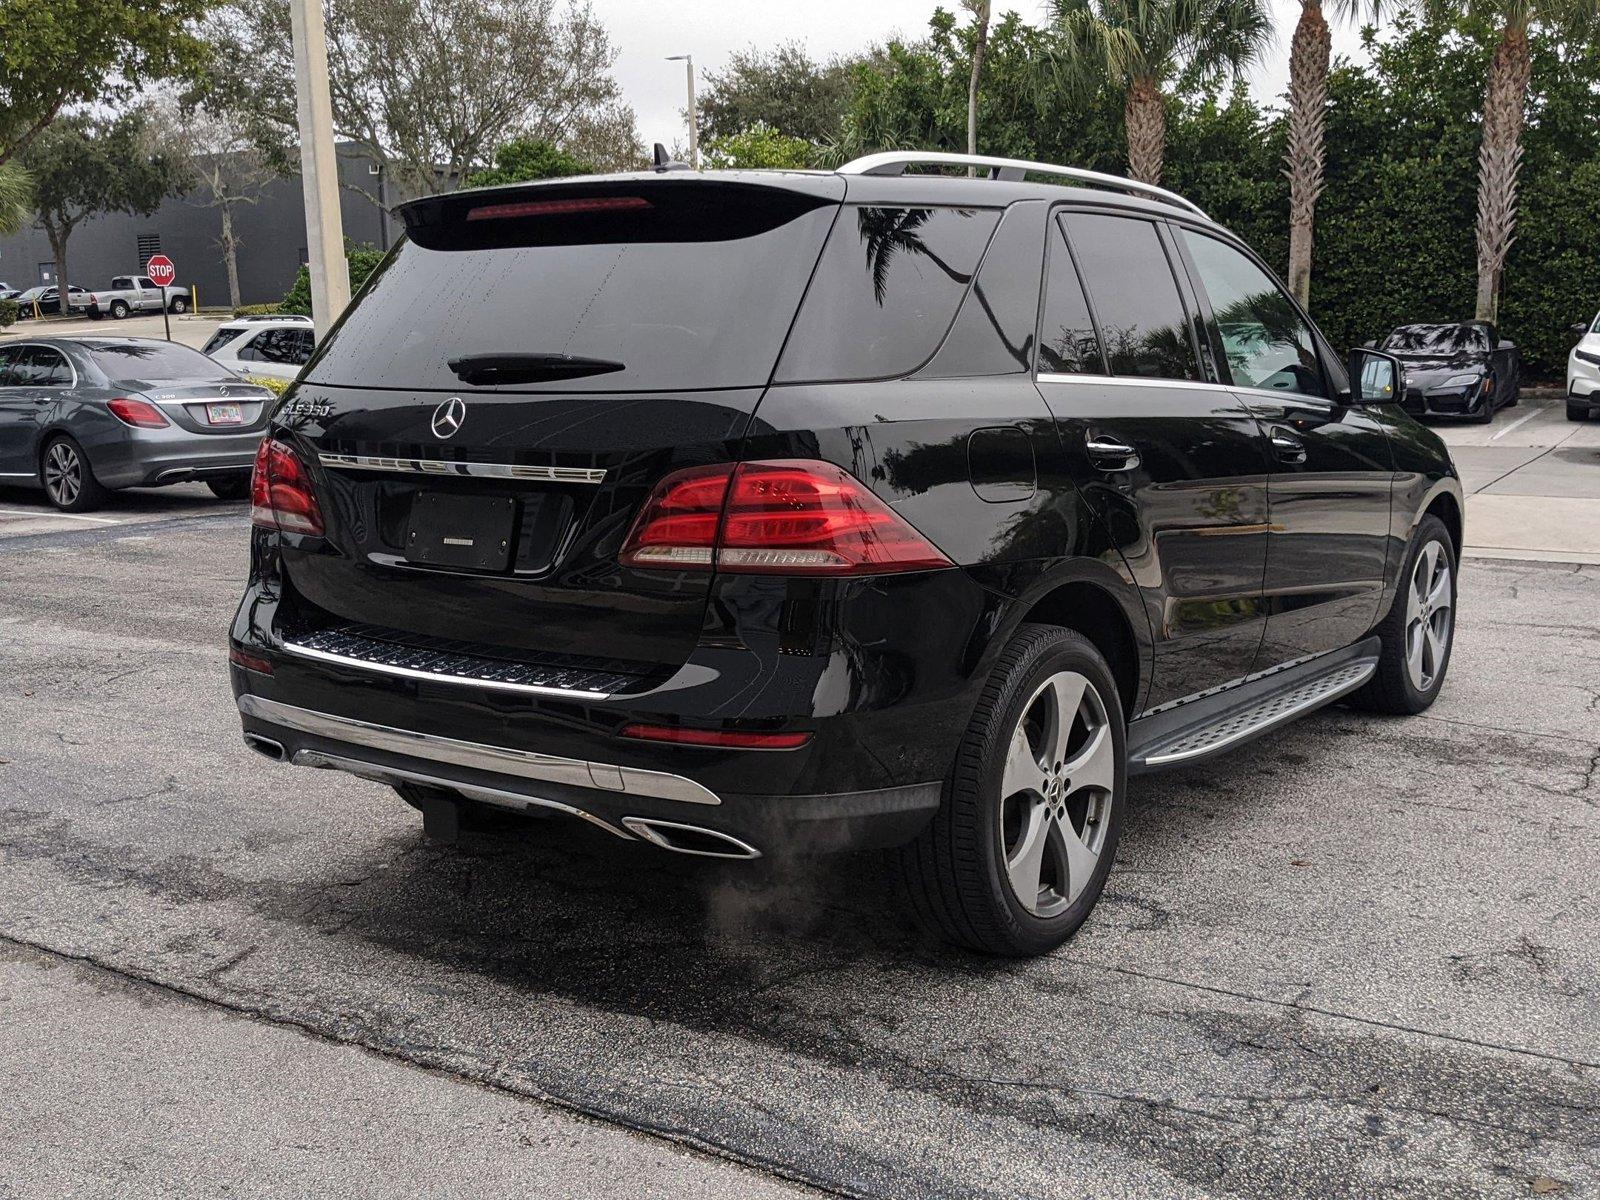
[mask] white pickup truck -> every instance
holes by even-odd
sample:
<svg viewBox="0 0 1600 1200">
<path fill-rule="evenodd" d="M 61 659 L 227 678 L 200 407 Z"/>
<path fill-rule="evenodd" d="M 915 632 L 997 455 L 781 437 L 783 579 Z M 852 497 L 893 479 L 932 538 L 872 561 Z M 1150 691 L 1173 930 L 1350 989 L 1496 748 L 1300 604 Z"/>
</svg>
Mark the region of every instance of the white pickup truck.
<svg viewBox="0 0 1600 1200">
<path fill-rule="evenodd" d="M 96 321 L 107 315 L 120 320 L 133 312 L 147 311 L 160 312 L 163 306 L 163 291 L 146 276 L 121 276 L 112 278 L 110 289 L 92 292 L 88 298 L 87 315 Z M 188 288 L 169 286 L 166 290 L 166 305 L 169 311 L 176 314 L 186 312 L 193 303 Z"/>
</svg>

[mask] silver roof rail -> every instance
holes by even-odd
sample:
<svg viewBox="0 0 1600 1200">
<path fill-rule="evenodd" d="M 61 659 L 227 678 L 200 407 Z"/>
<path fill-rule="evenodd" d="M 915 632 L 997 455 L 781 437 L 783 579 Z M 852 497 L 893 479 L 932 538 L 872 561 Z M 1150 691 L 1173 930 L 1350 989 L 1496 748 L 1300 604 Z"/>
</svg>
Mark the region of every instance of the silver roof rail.
<svg viewBox="0 0 1600 1200">
<path fill-rule="evenodd" d="M 1080 168 L 1007 158 L 944 152 L 887 151 L 855 159 L 838 168 L 838 173 L 846 175 L 900 175 L 911 165 L 929 165 L 988 168 L 988 178 L 1019 181 L 1027 173 L 1054 175 L 1097 186 L 1153 198 L 1185 209 L 1202 217 L 1207 216 L 1200 207 L 1182 196 L 1161 187 L 1122 177 Z"/>
</svg>

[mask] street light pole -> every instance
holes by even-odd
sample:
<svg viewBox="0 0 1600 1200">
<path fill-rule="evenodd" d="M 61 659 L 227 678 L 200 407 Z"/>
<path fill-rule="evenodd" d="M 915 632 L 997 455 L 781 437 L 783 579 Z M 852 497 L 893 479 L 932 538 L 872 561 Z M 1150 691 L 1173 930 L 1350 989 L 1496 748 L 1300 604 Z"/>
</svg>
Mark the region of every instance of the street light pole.
<svg viewBox="0 0 1600 1200">
<path fill-rule="evenodd" d="M 691 169 L 699 170 L 697 115 L 695 77 L 692 55 L 669 56 L 668 61 L 684 61 L 686 65 L 687 89 L 687 108 L 689 139 L 689 157 Z"/>
<path fill-rule="evenodd" d="M 322 0 L 290 0 L 308 256 L 314 315 L 324 335 L 349 303 L 349 278 L 344 251 L 337 162 L 334 145 Z"/>
</svg>

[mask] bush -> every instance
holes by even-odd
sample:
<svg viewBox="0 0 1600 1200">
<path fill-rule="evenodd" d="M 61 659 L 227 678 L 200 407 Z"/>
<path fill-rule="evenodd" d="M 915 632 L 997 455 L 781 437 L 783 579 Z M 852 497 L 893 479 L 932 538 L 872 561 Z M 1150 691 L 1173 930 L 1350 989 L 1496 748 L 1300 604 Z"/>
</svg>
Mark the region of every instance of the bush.
<svg viewBox="0 0 1600 1200">
<path fill-rule="evenodd" d="M 278 378 L 262 376 L 246 376 L 247 382 L 268 388 L 276 396 L 281 396 L 289 388 L 291 381 Z"/>
<path fill-rule="evenodd" d="M 346 253 L 352 297 L 358 291 L 385 256 L 385 252 L 369 246 L 347 244 Z M 295 282 L 280 304 L 271 306 L 271 310 L 281 313 L 314 316 L 312 309 L 309 271 L 307 266 L 302 265 Z"/>
<path fill-rule="evenodd" d="M 15 300 L 0 300 L 0 330 L 9 326 L 17 321 L 21 308 Z"/>
<path fill-rule="evenodd" d="M 468 175 L 464 181 L 464 187 L 480 187 L 591 174 L 595 171 L 592 165 L 576 158 L 543 139 L 519 138 L 506 143 L 495 149 L 494 166 Z"/>
</svg>

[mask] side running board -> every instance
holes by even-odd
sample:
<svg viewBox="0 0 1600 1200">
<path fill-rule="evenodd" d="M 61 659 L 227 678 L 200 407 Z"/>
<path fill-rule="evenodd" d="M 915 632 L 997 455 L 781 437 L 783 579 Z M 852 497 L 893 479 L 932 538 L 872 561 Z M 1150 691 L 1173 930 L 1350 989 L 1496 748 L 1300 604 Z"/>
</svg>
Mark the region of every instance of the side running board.
<svg viewBox="0 0 1600 1200">
<path fill-rule="evenodd" d="M 1129 771 L 1139 773 L 1188 765 L 1232 749 L 1362 687 L 1376 672 L 1379 650 L 1377 637 L 1271 675 L 1246 682 L 1158 714 L 1138 718 L 1129 725 Z"/>
</svg>

